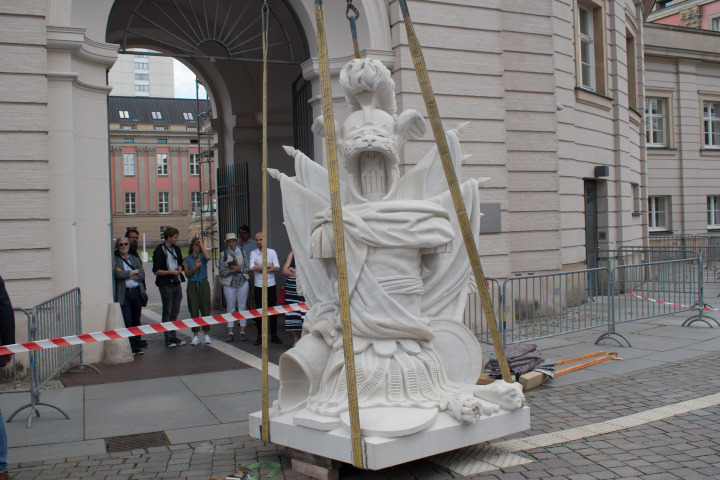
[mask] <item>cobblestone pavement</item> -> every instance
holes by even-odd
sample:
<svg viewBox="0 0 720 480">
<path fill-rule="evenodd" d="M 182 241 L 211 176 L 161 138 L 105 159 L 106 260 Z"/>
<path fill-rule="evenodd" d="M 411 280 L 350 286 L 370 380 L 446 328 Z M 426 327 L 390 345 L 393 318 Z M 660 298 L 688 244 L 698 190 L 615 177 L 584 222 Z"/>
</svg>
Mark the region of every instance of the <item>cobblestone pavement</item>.
<svg viewBox="0 0 720 480">
<path fill-rule="evenodd" d="M 559 479 L 582 480 L 604 479 L 683 480 L 720 478 L 720 394 L 720 354 L 714 353 L 679 363 L 670 364 L 585 383 L 552 388 L 545 386 L 526 392 L 533 423 L 531 430 L 491 443 L 496 446 L 515 444 L 506 454 L 517 460 L 500 469 L 487 465 L 464 476 L 426 459 L 379 471 L 362 471 L 348 465 L 341 470 L 340 478 L 344 480 L 476 478 L 486 480 Z M 284 470 L 275 479 L 298 479 L 307 477 L 293 473 L 283 448 L 243 436 L 233 438 L 110 454 L 10 465 L 13 479 L 71 479 L 130 480 L 171 478 L 203 480 L 211 475 L 223 479 L 237 463 L 247 465 L 260 461 L 281 462 Z M 697 410 L 692 406 L 675 410 L 667 408 L 693 399 L 704 399 Z M 571 429 L 594 433 L 562 439 Z M 547 441 L 548 434 L 558 434 L 557 441 Z M 545 444 L 540 447 L 536 441 L 541 435 Z M 615 427 L 603 430 L 609 420 Z"/>
</svg>

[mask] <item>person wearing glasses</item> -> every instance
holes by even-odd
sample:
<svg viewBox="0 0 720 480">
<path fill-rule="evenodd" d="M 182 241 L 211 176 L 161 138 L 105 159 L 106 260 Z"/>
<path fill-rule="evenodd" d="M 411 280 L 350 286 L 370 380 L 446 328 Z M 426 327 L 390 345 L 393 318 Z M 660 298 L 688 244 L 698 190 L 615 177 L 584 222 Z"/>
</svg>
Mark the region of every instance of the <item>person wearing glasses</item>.
<svg viewBox="0 0 720 480">
<path fill-rule="evenodd" d="M 143 282 L 144 272 L 140 259 L 129 254 L 130 244 L 128 237 L 123 236 L 116 239 L 116 249 L 113 259 L 113 268 L 115 284 L 114 295 L 114 300 L 120 304 L 123 317 L 126 328 L 141 325 L 142 295 L 146 293 Z M 129 340 L 133 355 L 142 355 L 143 351 L 141 347 L 139 336 L 132 336 Z"/>
<path fill-rule="evenodd" d="M 135 227 L 131 227 L 127 229 L 125 235 L 130 242 L 129 255 L 133 256 L 141 260 L 142 265 L 142 260 L 138 250 L 139 236 L 139 232 Z M 140 343 L 141 348 L 146 348 L 149 343 L 140 336 L 138 336 Z M 146 295 L 143 299 L 142 306 L 146 307 L 148 302 L 148 298 Z M 144 277 L 141 282 L 143 287 L 144 291 L 147 292 L 147 288 Z"/>
</svg>

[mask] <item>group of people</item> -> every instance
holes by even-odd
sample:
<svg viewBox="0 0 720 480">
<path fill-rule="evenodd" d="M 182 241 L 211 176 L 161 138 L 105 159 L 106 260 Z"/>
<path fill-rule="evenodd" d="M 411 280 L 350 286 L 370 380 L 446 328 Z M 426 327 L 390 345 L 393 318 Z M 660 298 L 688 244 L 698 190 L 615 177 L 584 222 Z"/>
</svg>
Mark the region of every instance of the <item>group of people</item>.
<svg viewBox="0 0 720 480">
<path fill-rule="evenodd" d="M 207 266 L 211 256 L 199 237 L 191 238 L 188 255 L 183 258 L 178 246 L 179 230 L 173 227 L 164 229 L 164 242 L 156 247 L 152 255 L 153 268 L 162 303 L 162 322 L 173 322 L 179 317 L 182 296 L 182 283 L 187 282 L 186 292 L 188 309 L 192 318 L 211 315 L 211 288 L 208 279 Z M 225 238 L 225 247 L 219 256 L 219 274 L 228 313 L 246 310 L 249 292 L 250 274 L 253 276 L 253 298 L 256 308 L 262 307 L 263 233 L 259 232 L 251 240 L 249 227 L 244 225 L 239 228 L 239 237 L 234 233 L 228 233 Z M 148 299 L 143 266 L 137 249 L 139 237 L 139 231 L 131 227 L 124 236 L 116 238 L 113 266 L 115 281 L 115 301 L 120 304 L 124 322 L 127 328 L 141 325 L 141 312 Z M 277 300 L 276 272 L 282 271 L 286 279 L 284 284 L 286 303 L 304 302 L 297 288 L 296 276 L 297 272 L 292 251 L 288 256 L 287 260 L 281 269 L 275 250 L 267 248 L 267 264 L 268 306 L 274 306 Z M 286 313 L 286 331 L 292 332 L 295 343 L 299 338 L 302 328 L 303 312 Z M 202 327 L 204 344 L 211 344 L 210 326 L 192 327 L 193 337 L 191 345 L 200 345 L 199 331 Z M 142 355 L 147 342 L 138 335 L 129 339 L 133 355 Z M 166 347 L 171 348 L 186 344 L 184 340 L 179 339 L 173 329 L 164 333 Z M 269 316 L 270 343 L 283 344 L 277 333 L 277 316 Z M 240 330 L 239 335 L 241 342 L 247 339 L 247 321 L 243 318 L 239 322 Z M 235 321 L 228 321 L 226 342 L 233 342 Z M 262 344 L 262 321 L 259 317 L 255 322 L 257 329 L 256 345 Z"/>
</svg>

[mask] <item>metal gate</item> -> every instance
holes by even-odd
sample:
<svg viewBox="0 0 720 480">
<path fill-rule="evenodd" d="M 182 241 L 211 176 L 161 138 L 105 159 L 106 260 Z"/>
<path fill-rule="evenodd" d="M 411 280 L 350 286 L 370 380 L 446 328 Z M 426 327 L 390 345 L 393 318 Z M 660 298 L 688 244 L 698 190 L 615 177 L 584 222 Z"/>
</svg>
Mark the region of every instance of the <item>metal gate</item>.
<svg viewBox="0 0 720 480">
<path fill-rule="evenodd" d="M 313 136 L 311 130 L 313 120 L 312 115 L 312 110 L 309 103 L 312 93 L 311 83 L 307 81 L 300 75 L 292 84 L 293 127 L 293 135 L 294 147 L 302 152 L 309 157 L 313 159 Z"/>
<path fill-rule="evenodd" d="M 217 191 L 219 232 L 220 246 L 224 245 L 225 235 L 229 232 L 237 233 L 240 226 L 249 224 L 248 174 L 248 168 L 247 163 L 241 163 L 218 168 L 217 173 Z"/>
</svg>

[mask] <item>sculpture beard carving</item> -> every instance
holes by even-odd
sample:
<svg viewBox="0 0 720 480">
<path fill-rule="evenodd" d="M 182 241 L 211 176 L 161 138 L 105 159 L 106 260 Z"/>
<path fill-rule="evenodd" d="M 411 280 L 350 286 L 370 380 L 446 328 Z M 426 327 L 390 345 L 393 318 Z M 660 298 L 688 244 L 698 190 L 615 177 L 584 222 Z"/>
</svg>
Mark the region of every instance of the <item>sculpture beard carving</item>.
<svg viewBox="0 0 720 480">
<path fill-rule="evenodd" d="M 397 128 L 395 119 L 383 111 L 365 109 L 351 115 L 346 122 L 349 126 L 340 147 L 340 155 L 344 160 L 345 167 L 348 172 L 350 190 L 354 203 L 394 199 L 399 177 L 399 144 L 396 132 Z M 360 115 L 364 122 L 358 127 L 355 122 Z"/>
</svg>

